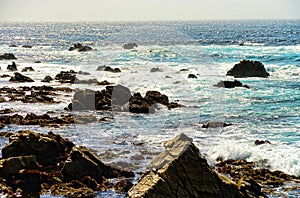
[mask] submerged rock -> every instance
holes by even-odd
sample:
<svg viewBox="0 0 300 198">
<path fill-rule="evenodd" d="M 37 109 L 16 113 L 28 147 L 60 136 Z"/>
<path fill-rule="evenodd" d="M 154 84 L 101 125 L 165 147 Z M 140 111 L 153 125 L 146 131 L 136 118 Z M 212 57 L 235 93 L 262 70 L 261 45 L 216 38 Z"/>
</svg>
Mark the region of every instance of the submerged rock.
<svg viewBox="0 0 300 198">
<path fill-rule="evenodd" d="M 226 75 L 230 76 L 234 76 L 235 78 L 248 77 L 267 77 L 271 75 L 266 71 L 266 70 L 264 66 L 261 62 L 248 60 L 243 60 L 239 63 L 235 64 L 233 68 L 228 71 Z"/>
<path fill-rule="evenodd" d="M 214 84 L 215 87 L 232 88 L 239 87 L 249 88 L 249 86 L 247 85 L 242 84 L 240 81 L 236 80 L 232 81 L 222 81 L 218 82 L 215 86 Z"/>
<path fill-rule="evenodd" d="M 146 198 L 151 197 L 218 197 L 229 198 L 234 197 L 238 198 L 251 197 L 250 192 L 256 196 L 254 197 L 265 196 L 260 192 L 259 194 L 246 191 L 241 191 L 236 183 L 235 183 L 225 176 L 219 174 L 210 168 L 206 160 L 201 156 L 197 147 L 192 143 L 192 139 L 181 133 L 174 138 L 164 143 L 165 151 L 160 154 L 151 162 L 150 171 L 146 172 L 138 182 L 128 192 L 129 197 L 133 198 L 142 197 Z"/>
<path fill-rule="evenodd" d="M 188 78 L 192 78 L 197 79 L 197 76 L 194 74 L 190 74 L 189 73 Z"/>
<path fill-rule="evenodd" d="M 204 124 L 203 123 L 202 128 L 214 128 L 223 127 L 232 126 L 232 124 L 231 123 L 217 122 L 209 122 L 211 123 Z"/>
<path fill-rule="evenodd" d="M 22 69 L 22 72 L 35 71 L 32 67 L 24 67 L 26 68 Z"/>
<path fill-rule="evenodd" d="M 41 80 L 41 82 L 45 82 L 49 83 L 54 80 L 53 79 L 51 76 L 45 76 L 43 80 Z"/>
<path fill-rule="evenodd" d="M 10 80 L 8 81 L 13 82 L 34 82 L 34 80 L 33 80 L 29 77 L 23 75 L 17 72 L 13 74 L 16 76 L 10 78 Z"/>
</svg>

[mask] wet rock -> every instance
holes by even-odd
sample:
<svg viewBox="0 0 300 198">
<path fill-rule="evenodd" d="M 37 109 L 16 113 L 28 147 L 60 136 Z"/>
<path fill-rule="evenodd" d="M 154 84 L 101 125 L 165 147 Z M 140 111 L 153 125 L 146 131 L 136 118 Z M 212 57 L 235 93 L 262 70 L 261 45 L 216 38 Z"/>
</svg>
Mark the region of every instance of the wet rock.
<svg viewBox="0 0 300 198">
<path fill-rule="evenodd" d="M 76 72 L 72 70 L 68 71 L 62 71 L 58 74 L 55 76 L 55 80 L 57 80 L 61 83 L 74 83 L 76 79 Z"/>
<path fill-rule="evenodd" d="M 119 192 L 124 193 L 128 192 L 133 185 L 132 182 L 131 182 L 128 180 L 122 180 L 118 182 L 113 186 L 113 187 L 115 191 Z"/>
<path fill-rule="evenodd" d="M 34 63 L 41 63 L 41 61 L 34 61 Z"/>
<path fill-rule="evenodd" d="M 242 192 L 235 183 L 223 175 L 219 174 L 210 168 L 206 160 L 201 156 L 197 147 L 192 143 L 192 139 L 181 133 L 174 138 L 164 143 L 165 151 L 158 155 L 150 164 L 149 171 L 145 173 L 133 187 L 129 190 L 128 194 L 130 198 L 139 197 L 218 197 L 240 197 L 250 197 L 247 192 Z"/>
<path fill-rule="evenodd" d="M 24 67 L 26 68 L 22 69 L 22 72 L 35 71 L 32 67 Z"/>
<path fill-rule="evenodd" d="M 5 74 L 4 74 L 2 75 L 0 75 L 0 78 L 8 78 L 12 76 Z"/>
<path fill-rule="evenodd" d="M 66 139 L 64 139 L 60 136 L 50 132 L 47 134 L 39 134 L 31 131 L 25 130 L 27 131 L 21 131 L 13 136 L 10 136 L 9 143 L 2 148 L 2 158 L 5 159 L 13 157 L 35 155 L 36 159 L 39 164 L 44 166 L 51 165 L 55 165 L 61 161 L 61 159 L 66 159 L 67 155 L 71 150 L 74 145 L 73 143 Z"/>
<path fill-rule="evenodd" d="M 77 50 L 79 52 L 85 52 L 93 50 L 91 47 L 82 45 L 81 43 L 75 43 L 71 48 L 70 46 L 69 51 Z"/>
<path fill-rule="evenodd" d="M 239 160 L 227 159 L 229 160 L 224 160 L 216 164 L 217 170 L 218 171 L 222 173 L 230 175 L 230 176 L 233 180 L 237 182 L 244 176 L 244 180 L 246 181 L 251 179 L 252 180 L 258 183 L 264 187 L 273 186 L 278 186 L 283 185 L 283 183 L 288 181 L 300 183 L 300 178 L 298 177 L 286 174 L 281 171 L 275 170 L 277 171 L 272 171 L 267 168 L 266 169 L 266 165 L 262 165 L 261 162 L 249 162 L 245 160 Z"/>
<path fill-rule="evenodd" d="M 188 78 L 192 78 L 197 79 L 197 76 L 194 74 L 190 74 L 189 73 Z"/>
<path fill-rule="evenodd" d="M 89 176 L 93 178 L 99 183 L 103 182 L 103 177 L 107 178 L 128 177 L 132 177 L 134 176 L 133 172 L 129 172 L 120 170 L 115 168 L 113 168 L 104 164 L 99 160 L 97 156 L 90 152 L 87 148 L 83 147 L 73 147 L 68 159 L 65 162 L 62 172 L 65 181 L 80 180 L 87 176 Z"/>
<path fill-rule="evenodd" d="M 17 59 L 14 54 L 10 53 L 5 53 L 2 55 L 0 55 L 0 60 L 12 60 Z"/>
<path fill-rule="evenodd" d="M 159 68 L 151 68 L 150 73 L 158 72 L 162 72 L 163 71 Z"/>
<path fill-rule="evenodd" d="M 154 113 L 158 107 L 156 104 L 158 103 L 166 106 L 170 109 L 174 108 L 181 107 L 181 105 L 177 103 L 170 103 L 167 96 L 157 91 L 147 91 L 145 97 L 142 97 L 140 93 L 136 93 L 132 95 L 129 89 L 121 85 L 114 86 L 106 86 L 106 88 L 100 91 L 86 90 L 81 90 L 76 92 L 73 97 L 71 108 L 74 110 L 110 110 L 114 109 L 116 111 L 129 111 L 133 113 Z"/>
<path fill-rule="evenodd" d="M 232 124 L 230 123 L 216 122 L 209 122 L 211 123 L 204 124 L 203 123 L 202 128 L 214 128 L 223 127 L 232 126 Z"/>
<path fill-rule="evenodd" d="M 243 60 L 239 63 L 235 64 L 233 68 L 228 71 L 226 75 L 233 76 L 237 78 L 246 77 L 267 77 L 271 75 L 266 71 L 266 70 L 264 66 L 261 62 L 249 60 Z"/>
<path fill-rule="evenodd" d="M 219 82 L 215 85 L 213 86 L 218 87 L 229 88 L 242 87 L 249 88 L 249 86 L 245 85 L 244 85 L 239 81 L 235 80 L 233 81 L 221 81 Z"/>
<path fill-rule="evenodd" d="M 98 82 L 97 85 L 109 85 L 114 84 L 109 82 L 105 80 L 104 81 Z"/>
<path fill-rule="evenodd" d="M 30 155 L 28 156 L 24 156 L 8 157 L 10 158 L 0 160 L 0 164 L 3 166 L 0 166 L 0 175 L 4 177 L 4 178 L 8 178 L 15 175 L 19 174 L 19 171 L 23 169 L 38 169 L 39 167 L 39 166 L 34 155 Z"/>
<path fill-rule="evenodd" d="M 13 113 L 13 110 L 11 109 L 5 108 L 7 109 L 0 109 L 0 114 L 8 114 Z"/>
<path fill-rule="evenodd" d="M 28 45 L 24 45 L 21 47 L 26 48 L 32 48 L 34 46 Z"/>
<path fill-rule="evenodd" d="M 45 82 L 49 83 L 54 80 L 53 79 L 51 76 L 50 76 L 45 76 L 43 80 L 40 82 Z"/>
<path fill-rule="evenodd" d="M 10 80 L 8 81 L 13 82 L 34 82 L 34 80 L 33 80 L 29 77 L 23 75 L 17 72 L 13 74 L 16 76 L 10 78 Z"/>
<path fill-rule="evenodd" d="M 108 67 L 105 67 L 103 71 L 105 71 L 115 73 L 119 73 L 122 71 L 118 68 L 111 68 L 110 66 L 106 66 Z"/>
<path fill-rule="evenodd" d="M 14 44 L 10 44 L 12 45 L 9 45 L 9 47 L 16 47 L 18 46 Z"/>
<path fill-rule="evenodd" d="M 133 49 L 139 46 L 135 43 L 127 43 L 123 45 L 123 48 L 126 49 Z"/>
<path fill-rule="evenodd" d="M 12 64 L 7 66 L 7 70 L 12 71 L 17 71 L 17 69 L 18 71 L 17 66 L 15 62 L 12 62 Z"/>
<path fill-rule="evenodd" d="M 258 145 L 266 144 L 270 144 L 272 143 L 268 140 L 255 140 L 255 143 L 253 144 Z"/>
<path fill-rule="evenodd" d="M 91 75 L 89 72 L 79 71 L 78 74 L 83 75 Z"/>
</svg>

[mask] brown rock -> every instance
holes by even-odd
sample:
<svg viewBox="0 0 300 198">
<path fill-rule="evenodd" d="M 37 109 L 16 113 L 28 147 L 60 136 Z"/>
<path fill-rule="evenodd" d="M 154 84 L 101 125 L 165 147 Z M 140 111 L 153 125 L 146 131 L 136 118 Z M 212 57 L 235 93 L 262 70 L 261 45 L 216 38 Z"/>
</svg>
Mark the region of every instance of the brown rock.
<svg viewBox="0 0 300 198">
<path fill-rule="evenodd" d="M 8 80 L 11 82 L 34 82 L 34 80 L 33 80 L 29 77 L 23 75 L 17 72 L 13 74 L 16 76 L 10 78 L 12 79 Z"/>
<path fill-rule="evenodd" d="M 203 197 L 210 198 L 218 197 L 229 198 L 233 197 L 238 198 L 249 197 L 248 194 L 245 194 L 239 190 L 237 185 L 232 181 L 230 179 L 211 170 L 205 159 L 201 156 L 197 147 L 192 143 L 192 139 L 183 134 L 181 134 L 163 144 L 167 151 L 160 154 L 151 162 L 150 171 L 144 174 L 142 178 L 129 190 L 128 194 L 130 198 L 141 197 L 147 198 L 152 197 L 162 198 L 169 197 Z"/>
<path fill-rule="evenodd" d="M 0 60 L 10 60 L 17 59 L 14 54 L 10 53 L 5 53 L 2 55 L 0 55 Z"/>
</svg>

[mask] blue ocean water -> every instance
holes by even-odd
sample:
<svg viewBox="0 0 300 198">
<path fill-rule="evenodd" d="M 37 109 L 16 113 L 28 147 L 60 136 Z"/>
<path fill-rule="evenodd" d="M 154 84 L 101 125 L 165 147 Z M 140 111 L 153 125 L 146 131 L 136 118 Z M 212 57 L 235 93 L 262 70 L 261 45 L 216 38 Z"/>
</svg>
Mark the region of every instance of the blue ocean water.
<svg viewBox="0 0 300 198">
<path fill-rule="evenodd" d="M 149 115 L 139 115 L 115 112 L 88 112 L 99 117 L 104 116 L 110 118 L 110 122 L 85 125 L 66 126 L 59 129 L 28 126 L 12 126 L 1 130 L 17 130 L 27 128 L 41 132 L 53 131 L 69 138 L 77 144 L 82 144 L 97 151 L 105 162 L 129 167 L 135 171 L 143 171 L 152 158 L 159 152 L 163 150 L 162 143 L 182 131 L 193 138 L 195 143 L 212 165 L 217 157 L 263 161 L 274 170 L 280 170 L 300 177 L 300 24 L 300 20 L 270 20 L 244 21 L 236 20 L 234 21 L 154 22 L 51 23 L 0 23 L 0 53 L 15 53 L 19 67 L 32 66 L 36 72 L 25 74 L 37 81 L 29 85 L 44 84 L 39 81 L 46 75 L 54 76 L 62 70 L 89 71 L 92 75 L 90 77 L 122 84 L 128 87 L 134 92 L 144 93 L 148 90 L 157 90 L 169 96 L 171 101 L 177 100 L 187 107 L 171 110 L 161 108 L 157 113 Z M 250 89 L 220 89 L 212 86 L 221 80 L 234 80 L 226 76 L 226 72 L 242 59 L 256 60 L 262 62 L 270 74 L 270 78 L 238 78 L 243 83 L 249 85 Z M 56 105 L 12 103 L 8 102 L 0 103 L 1 108 L 13 108 L 21 114 L 30 112 L 45 113 L 51 110 L 58 114 L 62 113 L 65 106 L 71 101 L 71 97 L 62 99 L 58 97 L 62 102 Z M 200 124 L 212 121 L 223 121 L 233 123 L 231 127 L 216 129 L 202 129 Z M 96 49 L 90 52 L 82 53 L 67 50 L 77 41 Z M 122 74 L 112 74 L 95 70 L 101 65 L 108 65 L 121 68 Z M 128 42 L 136 42 L 139 47 L 133 50 L 123 50 L 122 45 Z M 0 60 L 1 74 L 13 74 L 5 69 L 11 61 Z M 255 146 L 253 142 L 258 139 L 263 140 L 267 139 L 273 144 L 267 145 Z M 93 85 L 77 85 L 67 85 L 76 88 L 104 89 Z M 20 86 L 15 83 L 9 83 L 7 79 L 0 79 L 0 86 Z M 149 73 L 150 69 L 159 67 L 163 72 Z M 105 157 L 108 151 L 119 155 L 113 158 Z M 187 79 L 189 73 L 197 74 L 198 79 Z M 138 147 L 132 143 L 136 141 L 143 142 L 144 146 Z M 53 81 L 52 86 L 66 86 Z M 21 47 L 24 45 L 33 45 L 30 49 Z M 138 154 L 145 157 L 138 159 Z M 2 139 L 2 147 L 6 140 Z M 14 44 L 18 47 L 8 47 Z M 33 61 L 43 62 L 38 64 Z"/>
</svg>

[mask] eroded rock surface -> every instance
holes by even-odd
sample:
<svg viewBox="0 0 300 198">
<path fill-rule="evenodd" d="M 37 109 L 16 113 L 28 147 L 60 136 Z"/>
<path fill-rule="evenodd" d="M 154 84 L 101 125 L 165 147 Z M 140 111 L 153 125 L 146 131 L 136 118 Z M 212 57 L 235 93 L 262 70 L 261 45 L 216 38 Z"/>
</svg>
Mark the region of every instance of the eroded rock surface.
<svg viewBox="0 0 300 198">
<path fill-rule="evenodd" d="M 266 71 L 266 70 L 264 66 L 261 62 L 257 61 L 247 60 L 243 60 L 239 63 L 235 64 L 233 68 L 228 71 L 226 75 L 231 76 L 238 77 L 236 78 L 245 77 L 267 77 L 271 75 Z"/>
</svg>

